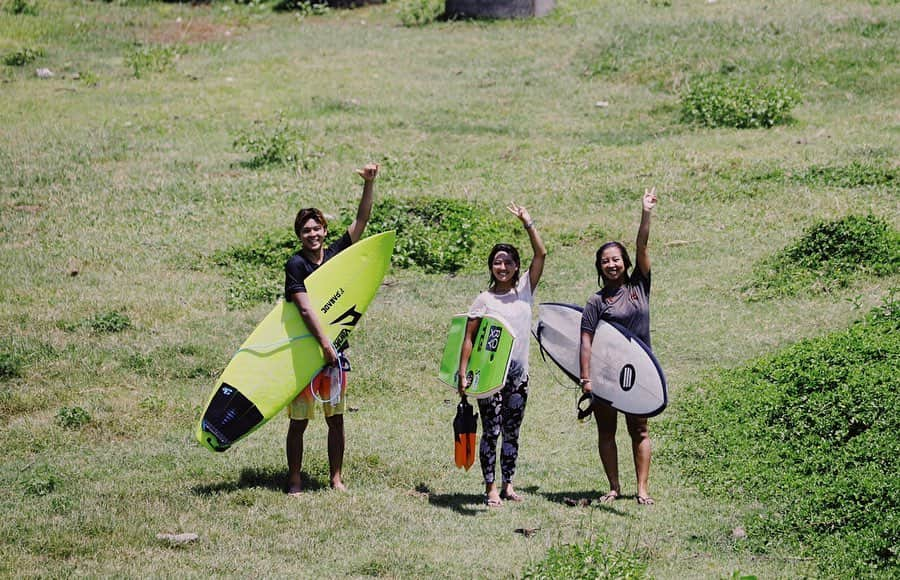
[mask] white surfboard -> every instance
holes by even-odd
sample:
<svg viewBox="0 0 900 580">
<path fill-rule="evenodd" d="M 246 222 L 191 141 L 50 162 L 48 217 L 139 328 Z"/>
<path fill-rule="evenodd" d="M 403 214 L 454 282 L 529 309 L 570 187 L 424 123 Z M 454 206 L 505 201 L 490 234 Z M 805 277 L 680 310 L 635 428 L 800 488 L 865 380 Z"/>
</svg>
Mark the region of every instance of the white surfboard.
<svg viewBox="0 0 900 580">
<path fill-rule="evenodd" d="M 661 413 L 667 405 L 667 390 L 665 377 L 657 360 L 647 345 L 621 326 L 601 321 L 595 331 L 591 357 L 591 376 L 593 396 L 607 403 L 616 409 L 633 415 L 648 417 Z M 533 333 L 543 352 L 571 379 L 577 383 L 580 377 L 580 344 L 582 308 L 576 305 L 555 303 L 541 303 L 538 308 L 538 317 Z"/>
</svg>

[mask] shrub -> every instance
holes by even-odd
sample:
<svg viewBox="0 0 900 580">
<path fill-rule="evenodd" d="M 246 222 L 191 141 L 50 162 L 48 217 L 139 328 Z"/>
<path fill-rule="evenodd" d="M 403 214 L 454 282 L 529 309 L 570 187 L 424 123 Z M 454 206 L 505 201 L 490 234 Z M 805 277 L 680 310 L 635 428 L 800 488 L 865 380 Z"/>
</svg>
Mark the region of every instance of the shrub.
<svg viewBox="0 0 900 580">
<path fill-rule="evenodd" d="M 4 6 L 4 11 L 13 15 L 29 15 L 33 16 L 38 14 L 38 9 L 36 4 L 27 0 L 8 0 Z"/>
<path fill-rule="evenodd" d="M 407 27 L 413 27 L 424 26 L 435 21 L 443 14 L 444 2 L 437 0 L 404 0 L 400 6 L 399 15 L 402 24 Z"/>
<path fill-rule="evenodd" d="M 820 221 L 805 231 L 796 242 L 755 265 L 751 282 L 743 289 L 750 300 L 785 295 L 793 295 L 801 291 L 826 291 L 847 286 L 859 275 L 885 276 L 900 272 L 900 233 L 883 220 L 872 215 L 864 216 L 851 215 L 835 221 Z"/>
<path fill-rule="evenodd" d="M 75 405 L 75 407 L 63 407 L 58 410 L 55 420 L 60 427 L 71 430 L 78 430 L 91 421 L 91 415 L 84 409 Z"/>
<path fill-rule="evenodd" d="M 730 496 L 756 508 L 743 516 L 748 540 L 757 551 L 787 541 L 789 546 L 816 557 L 826 577 L 867 577 L 897 569 L 900 564 L 900 478 L 900 388 L 895 365 L 900 358 L 900 305 L 893 295 L 868 316 L 845 331 L 805 341 L 739 369 L 722 372 L 713 385 L 697 384 L 688 387 L 678 403 L 678 421 L 661 421 L 663 447 L 660 456 L 680 465 L 704 492 L 716 496 Z"/>
<path fill-rule="evenodd" d="M 3 380 L 20 377 L 21 375 L 24 364 L 22 357 L 12 352 L 0 351 L 0 380 Z"/>
<path fill-rule="evenodd" d="M 504 216 L 500 219 L 485 208 L 462 201 L 438 198 L 423 197 L 411 199 L 384 199 L 375 206 L 367 231 L 374 233 L 396 230 L 397 240 L 392 258 L 393 265 L 401 268 L 422 270 L 427 273 L 455 273 L 465 269 L 477 270 L 483 266 L 486 272 L 486 260 L 491 247 L 500 241 L 512 243 L 523 236 L 521 227 L 516 227 L 517 222 Z M 350 215 L 350 211 L 343 211 L 344 215 Z M 343 228 L 350 224 L 346 219 Z"/>
<path fill-rule="evenodd" d="M 709 127 L 758 128 L 767 128 L 787 122 L 790 118 L 790 112 L 801 100 L 799 93 L 795 89 L 785 86 L 753 86 L 745 82 L 724 80 L 715 78 L 707 78 L 694 81 L 681 95 L 682 116 L 685 121 L 692 122 Z"/>
<path fill-rule="evenodd" d="M 132 70 L 135 78 L 141 78 L 148 73 L 159 72 L 164 72 L 173 68 L 175 59 L 177 58 L 178 54 L 174 47 L 166 46 L 153 46 L 137 45 L 130 50 L 125 56 L 125 62 Z"/>
<path fill-rule="evenodd" d="M 274 11 L 283 12 L 289 11 L 294 12 L 303 17 L 327 14 L 330 10 L 329 2 L 315 2 L 308 0 L 279 0 L 273 7 Z"/>
<path fill-rule="evenodd" d="M 117 311 L 113 310 L 94 315 L 94 317 L 87 321 L 87 324 L 92 331 L 98 333 L 117 333 L 131 328 L 132 324 L 128 316 Z"/>
<path fill-rule="evenodd" d="M 27 47 L 23 47 L 11 53 L 4 55 L 3 59 L 3 63 L 8 66 L 24 66 L 36 60 L 44 55 L 43 49 L 34 49 Z"/>
<path fill-rule="evenodd" d="M 582 545 L 567 545 L 551 548 L 543 560 L 528 567 L 523 574 L 523 578 L 536 580 L 577 579 L 612 579 L 631 580 L 645 577 L 647 564 L 635 555 L 628 552 L 607 550 L 601 542 L 589 542 Z"/>
<path fill-rule="evenodd" d="M 812 166 L 803 172 L 798 173 L 793 176 L 793 182 L 809 185 L 821 185 L 834 187 L 849 188 L 871 186 L 892 185 L 898 182 L 897 169 L 855 161 L 845 166 Z"/>
<path fill-rule="evenodd" d="M 307 138 L 300 130 L 290 125 L 283 114 L 279 113 L 276 123 L 257 122 L 251 127 L 241 132 L 235 139 L 233 144 L 235 148 L 252 155 L 251 159 L 243 163 L 245 167 L 256 169 L 276 165 L 295 165 L 299 168 L 308 171 L 313 169 L 315 165 L 315 157 L 307 144 Z"/>
</svg>

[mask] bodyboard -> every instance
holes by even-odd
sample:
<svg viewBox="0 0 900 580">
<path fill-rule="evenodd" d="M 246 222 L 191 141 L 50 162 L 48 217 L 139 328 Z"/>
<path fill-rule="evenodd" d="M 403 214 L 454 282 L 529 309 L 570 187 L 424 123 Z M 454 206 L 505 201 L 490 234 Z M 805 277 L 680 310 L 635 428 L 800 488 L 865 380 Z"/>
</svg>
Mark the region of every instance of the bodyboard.
<svg viewBox="0 0 900 580">
<path fill-rule="evenodd" d="M 201 445 L 215 451 L 223 451 L 258 428 L 284 408 L 310 381 L 324 365 L 324 357 L 318 342 L 309 331 L 294 303 L 281 301 L 277 304 L 239 348 L 218 379 L 196 429 L 196 436 Z M 344 344 L 373 299 L 389 267 L 395 239 L 394 231 L 390 231 L 367 238 L 352 245 L 325 262 L 305 280 L 308 296 L 317 313 L 330 340 L 339 347 Z"/>
<path fill-rule="evenodd" d="M 601 321 L 595 331 L 591 356 L 591 376 L 593 397 L 605 402 L 620 411 L 638 416 L 649 417 L 661 413 L 667 405 L 667 389 L 665 377 L 661 367 L 649 347 L 627 330 L 619 325 Z M 572 380 L 577 383 L 580 378 L 580 347 L 582 308 L 571 304 L 541 303 L 538 309 L 538 317 L 533 333 L 540 346 L 542 355 L 546 355 Z"/>
<path fill-rule="evenodd" d="M 511 361 L 510 357 L 516 339 L 509 326 L 503 319 L 497 316 L 483 316 L 473 340 L 473 348 L 467 368 L 470 386 L 466 390 L 466 394 L 478 398 L 486 398 L 504 386 Z M 439 373 L 440 380 L 455 389 L 458 387 L 457 378 L 462 347 L 465 337 L 466 326 L 469 319 L 468 314 L 460 314 L 452 318 L 447 340 L 443 353 Z"/>
</svg>

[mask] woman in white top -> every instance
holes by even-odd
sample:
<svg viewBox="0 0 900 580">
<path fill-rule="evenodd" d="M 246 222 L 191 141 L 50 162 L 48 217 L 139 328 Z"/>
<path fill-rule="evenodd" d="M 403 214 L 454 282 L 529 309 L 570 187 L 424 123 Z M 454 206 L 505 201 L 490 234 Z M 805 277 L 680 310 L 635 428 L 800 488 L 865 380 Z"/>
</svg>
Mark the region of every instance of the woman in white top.
<svg viewBox="0 0 900 580">
<path fill-rule="evenodd" d="M 485 485 L 485 503 L 490 507 L 501 507 L 503 499 L 520 502 L 523 498 L 515 492 L 512 482 L 518 455 L 518 434 L 523 419 L 528 390 L 528 361 L 533 295 L 541 276 L 547 251 L 527 210 L 513 202 L 506 208 L 520 219 L 529 236 L 534 255 L 529 268 L 520 277 L 520 258 L 516 248 L 508 244 L 496 244 L 488 256 L 488 264 L 491 277 L 488 289 L 477 296 L 471 307 L 460 359 L 459 392 L 461 397 L 465 397 L 464 390 L 467 386 L 466 371 L 473 347 L 474 336 L 484 315 L 498 315 L 509 323 L 516 340 L 506 381 L 502 389 L 489 397 L 478 400 L 483 429 L 479 453 Z M 501 431 L 503 435 L 501 458 L 502 489 L 498 490 L 495 482 L 496 446 Z"/>
</svg>

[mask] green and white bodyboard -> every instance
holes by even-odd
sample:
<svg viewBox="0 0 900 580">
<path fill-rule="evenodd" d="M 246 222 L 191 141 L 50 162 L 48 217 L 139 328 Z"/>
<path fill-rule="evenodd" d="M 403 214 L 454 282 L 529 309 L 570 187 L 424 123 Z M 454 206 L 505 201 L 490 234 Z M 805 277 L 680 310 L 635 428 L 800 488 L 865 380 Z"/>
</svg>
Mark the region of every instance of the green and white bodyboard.
<svg viewBox="0 0 900 580">
<path fill-rule="evenodd" d="M 509 326 L 503 319 L 497 316 L 483 316 L 473 339 L 473 348 L 467 368 L 470 386 L 466 390 L 467 395 L 477 398 L 483 398 L 489 396 L 501 388 L 505 383 L 511 360 L 511 354 L 516 339 Z M 469 319 L 468 314 L 460 314 L 452 318 L 447 341 L 442 357 L 439 374 L 440 380 L 455 389 L 458 387 L 457 377 L 463 342 L 465 338 L 466 326 Z"/>
</svg>

